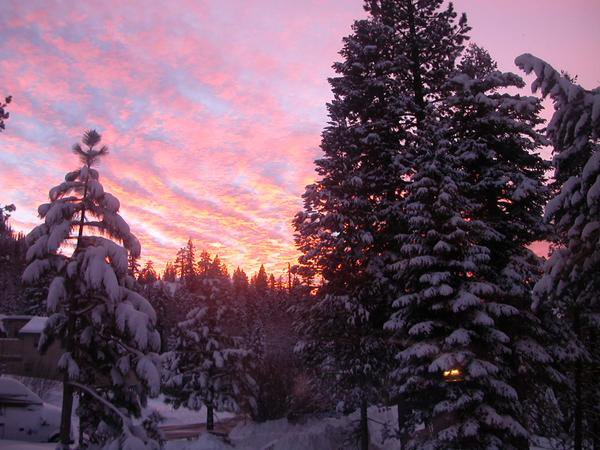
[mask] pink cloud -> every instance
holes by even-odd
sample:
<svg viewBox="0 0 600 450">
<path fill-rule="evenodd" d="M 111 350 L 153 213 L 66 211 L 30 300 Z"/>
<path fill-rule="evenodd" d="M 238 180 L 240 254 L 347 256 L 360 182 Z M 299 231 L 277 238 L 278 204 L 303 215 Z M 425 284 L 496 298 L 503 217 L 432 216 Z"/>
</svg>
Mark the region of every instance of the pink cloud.
<svg viewBox="0 0 600 450">
<path fill-rule="evenodd" d="M 68 150 L 86 128 L 98 128 L 112 152 L 100 167 L 106 189 L 121 198 L 124 216 L 142 241 L 144 257 L 154 259 L 161 267 L 190 236 L 199 246 L 219 255 L 232 266 L 241 265 L 254 272 L 264 262 L 269 270 L 278 271 L 297 258 L 290 221 L 301 206 L 300 194 L 315 177 L 313 161 L 319 154 L 320 133 L 326 122 L 326 103 L 331 97 L 327 79 L 354 18 L 364 17 L 361 0 L 308 0 L 300 2 L 225 0 L 221 2 L 173 1 L 166 8 L 163 2 L 119 2 L 113 1 L 29 3 L 12 0 L 0 20 L 0 37 L 4 45 L 0 66 L 6 91 L 14 96 L 8 128 L 2 135 L 0 183 L 3 187 L 2 203 L 16 203 L 18 209 L 14 217 L 15 228 L 26 230 L 35 224 L 37 204 L 45 202 L 48 189 L 62 180 L 63 174 L 78 164 Z M 547 52 L 556 66 L 580 75 L 581 82 L 598 83 L 600 72 L 594 44 L 600 37 L 590 22 L 600 9 L 595 2 L 585 4 L 588 14 L 579 13 L 585 0 L 577 0 L 578 9 L 556 1 L 550 8 L 547 1 L 485 3 L 468 0 L 457 0 L 457 10 L 468 10 L 475 39 L 498 57 L 501 68 L 516 71 L 511 61 L 521 51 Z M 586 22 L 590 34 L 585 34 L 577 20 Z"/>
</svg>

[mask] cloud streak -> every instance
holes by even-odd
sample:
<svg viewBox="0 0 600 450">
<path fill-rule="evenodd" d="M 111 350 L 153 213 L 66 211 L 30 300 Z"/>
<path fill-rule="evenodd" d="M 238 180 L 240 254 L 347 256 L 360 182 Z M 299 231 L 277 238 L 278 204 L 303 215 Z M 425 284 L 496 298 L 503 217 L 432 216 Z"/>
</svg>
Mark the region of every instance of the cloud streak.
<svg viewBox="0 0 600 450">
<path fill-rule="evenodd" d="M 326 103 L 330 97 L 327 76 L 353 20 L 364 15 L 360 0 L 308 0 L 297 2 L 273 0 L 175 1 L 166 3 L 155 1 L 24 2 L 15 0 L 5 4 L 0 19 L 0 63 L 5 93 L 14 95 L 8 129 L 0 138 L 2 203 L 15 203 L 19 210 L 13 215 L 15 228 L 26 231 L 37 222 L 36 206 L 46 201 L 47 191 L 78 164 L 68 150 L 86 128 L 97 128 L 112 151 L 99 168 L 106 189 L 121 199 L 123 214 L 143 243 L 143 256 L 163 266 L 191 236 L 199 247 L 218 254 L 232 266 L 241 265 L 253 271 L 262 263 L 275 272 L 297 258 L 290 221 L 301 205 L 300 194 L 314 176 L 313 159 L 319 155 L 320 133 L 326 122 Z M 457 5 L 474 13 L 478 41 L 500 55 L 502 68 L 518 53 L 507 39 L 499 40 L 485 27 L 507 12 L 484 10 L 497 7 L 464 0 Z M 583 77 L 600 78 L 596 58 L 581 56 L 581 65 L 564 67 Z M 527 8 L 526 13 L 539 17 L 540 11 Z M 563 38 L 569 39 L 570 29 L 566 25 Z M 559 68 L 562 60 L 549 58 Z M 591 47 L 583 46 L 583 50 L 592 53 Z"/>
</svg>

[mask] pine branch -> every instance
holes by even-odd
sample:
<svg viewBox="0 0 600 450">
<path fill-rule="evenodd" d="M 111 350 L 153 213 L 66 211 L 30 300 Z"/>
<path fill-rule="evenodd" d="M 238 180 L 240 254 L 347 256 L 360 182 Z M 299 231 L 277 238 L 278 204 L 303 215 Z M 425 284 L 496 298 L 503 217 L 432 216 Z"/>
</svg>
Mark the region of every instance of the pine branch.
<svg viewBox="0 0 600 450">
<path fill-rule="evenodd" d="M 123 431 L 129 436 L 131 436 L 131 432 L 126 425 L 130 422 L 130 418 L 126 416 L 118 409 L 111 403 L 99 395 L 92 389 L 84 385 L 70 380 L 69 384 L 74 387 L 88 394 L 103 404 L 106 408 L 111 410 L 116 413 L 121 420 L 123 427 Z"/>
<path fill-rule="evenodd" d="M 102 333 L 98 334 L 105 339 L 112 341 L 119 345 L 124 349 L 132 353 L 136 354 L 136 356 L 141 357 L 145 356 L 145 354 L 141 351 L 132 347 L 125 343 L 120 339 L 114 336 L 107 336 Z"/>
<path fill-rule="evenodd" d="M 80 316 L 91 310 L 97 306 L 102 304 L 102 302 L 98 302 L 90 305 L 79 311 L 75 311 L 73 314 Z"/>
</svg>

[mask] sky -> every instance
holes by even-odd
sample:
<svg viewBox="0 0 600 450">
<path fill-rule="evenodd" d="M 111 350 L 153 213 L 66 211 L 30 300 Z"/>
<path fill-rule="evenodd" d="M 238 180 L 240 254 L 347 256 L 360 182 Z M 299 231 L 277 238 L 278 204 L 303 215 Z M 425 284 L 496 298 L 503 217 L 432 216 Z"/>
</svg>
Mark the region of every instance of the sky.
<svg viewBox="0 0 600 450">
<path fill-rule="evenodd" d="M 48 190 L 79 165 L 70 149 L 86 129 L 97 129 L 112 152 L 99 166 L 103 187 L 121 200 L 121 212 L 142 244 L 142 260 L 153 259 L 161 269 L 191 237 L 197 247 L 219 255 L 231 267 L 241 266 L 254 273 L 262 263 L 277 274 L 296 259 L 291 220 L 300 207 L 304 187 L 315 179 L 313 160 L 319 156 L 320 134 L 327 121 L 326 102 L 332 99 L 327 78 L 353 20 L 364 17 L 361 0 L 239 0 L 101 1 L 3 0 L 0 18 L 0 95 L 13 95 L 7 129 L 0 137 L 0 204 L 14 203 L 13 228 L 26 232 L 41 221 L 36 215 L 37 206 L 47 201 Z M 472 40 L 487 48 L 503 70 L 518 71 L 513 62 L 518 55 L 527 51 L 576 76 L 585 88 L 600 86 L 600 0 L 459 0 L 454 2 L 457 10 L 468 14 Z"/>
</svg>

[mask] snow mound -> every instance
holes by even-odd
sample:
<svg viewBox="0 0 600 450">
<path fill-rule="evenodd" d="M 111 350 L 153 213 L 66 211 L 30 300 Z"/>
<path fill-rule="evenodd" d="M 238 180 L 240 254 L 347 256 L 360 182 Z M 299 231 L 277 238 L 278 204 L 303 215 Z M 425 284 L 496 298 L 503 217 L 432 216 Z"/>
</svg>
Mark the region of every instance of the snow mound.
<svg viewBox="0 0 600 450">
<path fill-rule="evenodd" d="M 303 450 L 334 449 L 339 447 L 349 433 L 348 424 L 344 419 L 326 419 L 319 422 L 312 421 L 303 425 L 290 423 L 284 419 L 258 424 L 251 423 L 240 425 L 232 430 L 229 436 L 236 448 L 247 450 L 253 449 L 270 450 Z"/>
<path fill-rule="evenodd" d="M 225 443 L 217 437 L 209 434 L 203 434 L 196 440 L 191 441 L 187 440 L 180 440 L 167 442 L 164 450 L 231 450 L 233 447 Z"/>
</svg>

